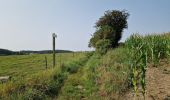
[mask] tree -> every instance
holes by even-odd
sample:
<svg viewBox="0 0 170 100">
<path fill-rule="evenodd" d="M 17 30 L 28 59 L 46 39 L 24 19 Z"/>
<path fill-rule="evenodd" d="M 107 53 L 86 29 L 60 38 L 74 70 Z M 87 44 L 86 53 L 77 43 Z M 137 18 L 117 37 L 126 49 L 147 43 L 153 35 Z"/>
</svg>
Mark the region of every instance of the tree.
<svg viewBox="0 0 170 100">
<path fill-rule="evenodd" d="M 89 43 L 89 47 L 93 47 L 96 48 L 96 45 L 98 41 L 107 39 L 108 40 L 109 40 L 111 44 L 111 48 L 113 48 L 119 45 L 118 44 L 118 43 L 121 38 L 123 30 L 123 29 L 128 28 L 127 19 L 129 15 L 130 14 L 126 12 L 126 10 L 121 11 L 117 10 L 109 10 L 104 13 L 104 17 L 103 15 L 96 23 L 96 31 L 92 36 L 92 38 L 91 38 Z"/>
</svg>

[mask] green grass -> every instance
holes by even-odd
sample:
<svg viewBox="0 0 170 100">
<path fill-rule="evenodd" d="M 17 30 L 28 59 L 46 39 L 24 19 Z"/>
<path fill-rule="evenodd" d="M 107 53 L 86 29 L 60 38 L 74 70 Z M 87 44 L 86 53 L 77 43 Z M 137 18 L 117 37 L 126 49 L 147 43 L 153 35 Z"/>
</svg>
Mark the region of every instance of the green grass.
<svg viewBox="0 0 170 100">
<path fill-rule="evenodd" d="M 111 50 L 105 55 L 103 56 L 98 54 L 94 54 L 87 62 L 86 64 L 79 69 L 77 73 L 70 75 L 66 81 L 65 82 L 64 86 L 63 86 L 60 94 L 59 95 L 58 100 L 70 100 L 74 99 L 75 100 L 86 99 L 93 100 L 97 100 L 100 98 L 101 100 L 106 99 L 106 100 L 113 99 L 117 99 L 119 98 L 115 96 L 119 96 L 128 86 L 129 69 L 128 64 L 128 56 L 125 48 L 116 48 L 118 49 Z"/>
<path fill-rule="evenodd" d="M 127 46 L 117 48 L 112 50 L 109 50 L 105 55 L 101 55 L 97 53 L 96 53 L 88 60 L 86 64 L 79 69 L 77 73 L 70 75 L 66 81 L 59 94 L 58 100 L 78 100 L 82 99 L 97 100 L 99 99 L 104 100 L 109 100 L 113 99 L 117 100 L 122 97 L 125 92 L 132 87 L 133 83 L 132 79 L 131 81 L 132 76 L 131 65 L 135 62 L 141 57 L 140 53 L 147 51 L 148 51 L 148 64 L 150 64 L 155 61 L 157 55 L 159 54 L 160 56 L 158 60 L 161 59 L 169 59 L 170 57 L 168 56 L 169 52 L 169 48 L 167 43 L 169 40 L 167 36 L 169 36 L 166 34 L 164 35 L 150 35 L 145 37 L 141 36 L 139 38 L 135 38 L 134 40 L 130 38 L 125 44 Z M 136 47 L 140 46 L 143 42 L 148 43 L 140 50 L 144 50 L 138 52 L 137 48 L 131 49 L 131 46 Z M 154 57 L 153 59 L 149 56 L 152 55 L 150 51 L 152 49 L 148 48 L 153 44 L 154 44 Z M 141 68 L 142 74 L 141 73 L 142 80 L 145 80 L 145 71 L 144 67 L 138 67 Z M 141 84 L 143 84 L 143 93 L 145 93 L 145 82 L 141 81 Z M 140 60 L 140 64 L 145 62 L 145 57 L 141 56 L 144 58 Z M 137 52 L 140 54 L 133 54 L 133 52 Z M 166 43 L 164 44 L 158 44 L 162 42 Z M 141 64 L 146 67 L 146 64 Z M 136 57 L 136 59 L 133 58 Z M 153 40 L 152 42 L 150 41 Z"/>
<path fill-rule="evenodd" d="M 32 74 L 40 72 L 46 69 L 45 62 L 45 56 L 47 57 L 48 65 L 48 69 L 51 68 L 52 68 L 52 54 L 34 54 L 30 55 L 24 55 L 4 56 L 0 56 L 0 76 L 9 76 L 16 77 L 21 76 L 32 75 Z M 74 58 L 72 53 L 59 53 L 57 54 L 56 55 L 56 61 L 57 65 L 55 66 L 59 66 L 66 63 L 79 58 L 80 57 L 84 55 L 81 53 L 75 53 Z"/>
<path fill-rule="evenodd" d="M 136 35 L 127 40 L 124 46 L 109 50 L 107 53 L 102 55 L 96 52 L 84 53 L 70 53 L 56 54 L 56 60 L 57 64 L 55 68 L 52 68 L 52 54 L 35 54 L 31 55 L 11 56 L 0 56 L 0 76 L 4 76 L 9 75 L 13 77 L 11 81 L 0 85 L 0 99 L 22 100 L 25 99 L 37 99 L 41 100 L 43 99 L 47 100 L 51 99 L 64 100 L 78 100 L 82 99 L 93 100 L 119 100 L 128 89 L 135 85 L 142 84 L 143 93 L 145 93 L 145 82 L 140 80 L 145 80 L 145 73 L 147 65 L 154 64 L 159 65 L 159 60 L 165 59 L 170 63 L 170 44 L 168 44 L 170 39 L 170 33 L 162 35 L 154 35 L 142 36 Z M 45 64 L 45 56 L 47 56 L 48 62 L 48 68 L 46 71 Z M 136 78 L 136 73 L 140 73 L 140 78 Z M 138 82 L 138 83 L 133 82 L 135 81 Z"/>
<path fill-rule="evenodd" d="M 0 58 L 4 60 L 4 61 L 7 60 L 6 63 L 10 63 L 9 64 L 6 69 L 9 74 L 11 70 L 12 71 L 16 71 L 18 73 L 16 74 L 11 74 L 13 78 L 12 80 L 6 83 L 2 84 L 0 84 L 0 99 L 40 99 L 44 98 L 43 99 L 55 98 L 58 94 L 59 91 L 68 75 L 69 75 L 69 71 L 68 70 L 64 70 L 70 68 L 69 64 L 70 66 L 70 63 L 73 68 L 75 64 L 76 65 L 80 63 L 78 62 L 82 63 L 86 53 L 76 53 L 75 52 L 74 57 L 72 53 L 66 53 L 58 55 L 57 56 L 58 58 L 61 57 L 61 59 L 57 59 L 58 61 L 61 60 L 61 67 L 59 62 L 55 67 L 56 68 L 52 68 L 52 66 L 46 70 L 43 65 L 44 64 L 39 63 L 35 63 L 45 56 L 47 56 L 50 63 L 50 59 L 51 55 L 34 55 L 14 56 L 4 56 Z M 23 67 L 17 69 L 12 67 L 13 64 L 20 61 L 20 60 L 24 60 L 22 64 L 18 64 L 18 66 Z M 23 75 L 23 72 L 21 71 L 24 71 L 28 73 L 24 73 L 25 77 L 21 77 L 20 75 L 24 76 Z M 25 59 L 21 59 L 22 57 L 27 58 Z M 5 68 L 2 72 L 2 73 L 5 72 Z M 8 58 L 11 61 L 9 62 Z M 2 61 L 1 64 L 4 64 Z M 28 62 L 32 62 L 33 63 L 28 63 Z M 65 67 L 65 69 L 61 68 L 64 67 Z M 38 68 L 33 68 L 36 67 Z"/>
</svg>

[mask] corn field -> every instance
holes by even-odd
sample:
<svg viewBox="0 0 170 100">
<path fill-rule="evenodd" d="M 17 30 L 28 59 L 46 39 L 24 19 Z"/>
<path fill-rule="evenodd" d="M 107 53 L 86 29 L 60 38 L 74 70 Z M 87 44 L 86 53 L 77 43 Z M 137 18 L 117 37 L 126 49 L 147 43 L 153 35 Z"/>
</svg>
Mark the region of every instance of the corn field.
<svg viewBox="0 0 170 100">
<path fill-rule="evenodd" d="M 138 88 L 140 84 L 142 88 L 142 93 L 145 100 L 145 95 L 146 83 L 145 76 L 147 68 L 150 63 L 156 66 L 159 64 L 160 60 L 165 58 L 168 56 L 170 56 L 170 33 L 164 33 L 166 34 L 157 35 L 159 34 L 153 35 L 142 36 L 138 34 L 136 34 L 132 35 L 125 43 L 126 47 L 128 48 L 128 52 L 131 56 L 129 60 L 130 62 L 131 73 L 130 80 L 131 78 L 131 83 L 133 86 L 135 94 L 135 97 L 138 96 L 139 90 Z"/>
</svg>

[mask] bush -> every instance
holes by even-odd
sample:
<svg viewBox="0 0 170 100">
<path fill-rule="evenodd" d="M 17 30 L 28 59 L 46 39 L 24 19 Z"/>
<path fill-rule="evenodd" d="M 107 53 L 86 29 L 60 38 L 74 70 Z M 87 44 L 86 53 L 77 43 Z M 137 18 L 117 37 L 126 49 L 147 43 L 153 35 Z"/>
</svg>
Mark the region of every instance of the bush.
<svg viewBox="0 0 170 100">
<path fill-rule="evenodd" d="M 36 89 L 29 89 L 26 93 L 25 91 L 24 98 L 24 99 L 29 100 L 42 100 L 46 98 L 47 96 L 42 92 Z"/>
<path fill-rule="evenodd" d="M 96 23 L 96 30 L 94 34 L 93 33 L 91 40 L 90 38 L 89 47 L 93 47 L 96 48 L 96 43 L 100 40 L 105 39 L 109 39 L 111 41 L 111 45 L 113 49 L 114 48 L 118 46 L 118 43 L 122 36 L 123 29 L 126 29 L 128 27 L 127 20 L 129 16 L 129 13 L 125 10 L 122 11 L 118 10 L 109 10 L 107 11 L 103 14 L 105 15 L 100 18 L 99 19 Z"/>
<path fill-rule="evenodd" d="M 48 86 L 48 91 L 47 89 L 46 94 L 53 97 L 58 94 L 59 91 L 63 83 L 59 83 L 58 81 L 51 81 Z"/>
<path fill-rule="evenodd" d="M 64 83 L 64 81 L 66 78 L 65 73 L 61 73 L 54 75 L 53 79 L 55 80 L 51 80 L 51 81 L 48 86 L 48 90 L 46 91 L 47 95 L 49 95 L 53 97 L 53 96 L 58 95 L 59 92 Z"/>
<path fill-rule="evenodd" d="M 67 71 L 70 73 L 76 73 L 77 72 L 79 67 L 77 66 L 70 66 Z"/>
<path fill-rule="evenodd" d="M 94 51 L 93 51 L 86 53 L 86 57 L 89 58 L 94 54 Z"/>
<path fill-rule="evenodd" d="M 96 44 L 96 51 L 101 54 L 102 54 L 102 55 L 106 53 L 111 46 L 111 41 L 107 39 L 103 39 L 105 40 L 99 40 Z"/>
</svg>

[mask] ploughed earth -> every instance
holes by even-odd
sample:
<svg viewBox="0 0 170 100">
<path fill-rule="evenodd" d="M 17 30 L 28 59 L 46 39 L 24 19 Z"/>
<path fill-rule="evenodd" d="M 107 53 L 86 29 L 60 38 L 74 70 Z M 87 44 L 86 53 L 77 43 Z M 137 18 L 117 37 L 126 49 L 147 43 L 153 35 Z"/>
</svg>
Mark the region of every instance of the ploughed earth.
<svg viewBox="0 0 170 100">
<path fill-rule="evenodd" d="M 166 63 L 169 61 L 161 61 L 159 66 L 158 67 L 154 67 L 156 66 L 151 65 L 147 68 L 146 77 L 146 91 L 145 100 L 170 100 L 170 63 Z M 135 97 L 134 98 L 134 94 L 133 90 L 130 90 L 124 94 L 126 95 L 124 96 L 120 99 L 125 100 L 144 100 L 143 95 L 142 97 L 142 93 L 140 93 L 141 90 L 139 89 L 139 96 Z"/>
</svg>

